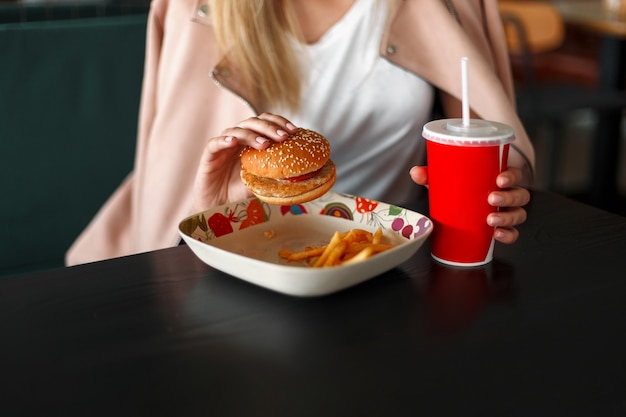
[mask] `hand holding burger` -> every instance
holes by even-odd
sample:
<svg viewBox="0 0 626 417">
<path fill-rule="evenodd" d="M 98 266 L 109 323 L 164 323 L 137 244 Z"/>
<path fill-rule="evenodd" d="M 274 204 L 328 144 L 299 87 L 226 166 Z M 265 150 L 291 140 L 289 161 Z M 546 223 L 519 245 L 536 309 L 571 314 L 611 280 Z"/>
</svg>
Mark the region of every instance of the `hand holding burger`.
<svg viewBox="0 0 626 417">
<path fill-rule="evenodd" d="M 298 130 L 289 120 L 279 115 L 267 113 L 262 114 L 245 119 L 234 125 L 226 128 L 217 135 L 210 138 L 206 143 L 200 156 L 193 187 L 193 192 L 190 210 L 194 212 L 199 212 L 231 202 L 240 201 L 250 197 L 252 193 L 243 183 L 240 178 L 241 168 L 240 156 L 242 151 L 247 147 L 263 150 L 275 142 L 282 142 Z"/>
<path fill-rule="evenodd" d="M 336 171 L 334 163 L 330 159 L 331 150 L 329 142 L 323 135 L 307 129 L 299 128 L 295 133 L 291 133 L 287 139 L 281 142 L 274 142 L 265 149 L 256 149 L 248 146 L 241 152 L 241 178 L 245 186 L 261 200 L 271 204 L 282 205 L 300 204 L 312 200 L 321 196 L 331 189 L 336 179 Z"/>
</svg>

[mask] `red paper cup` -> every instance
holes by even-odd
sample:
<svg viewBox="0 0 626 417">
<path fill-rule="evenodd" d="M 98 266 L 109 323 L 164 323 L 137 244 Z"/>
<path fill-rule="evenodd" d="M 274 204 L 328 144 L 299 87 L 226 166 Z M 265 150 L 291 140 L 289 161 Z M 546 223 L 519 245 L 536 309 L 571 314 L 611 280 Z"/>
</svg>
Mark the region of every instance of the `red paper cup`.
<svg viewBox="0 0 626 417">
<path fill-rule="evenodd" d="M 431 252 L 434 259 L 445 264 L 457 266 L 479 266 L 490 262 L 493 258 L 494 241 L 493 236 L 494 229 L 487 224 L 487 215 L 497 210 L 488 204 L 487 200 L 489 193 L 497 189 L 496 178 L 499 173 L 506 169 L 509 145 L 515 138 L 513 129 L 506 124 L 473 119 L 465 126 L 462 119 L 443 119 L 427 123 L 423 129 L 423 135 L 427 142 L 427 153 L 429 196 L 429 215 L 435 225 L 431 237 Z"/>
</svg>

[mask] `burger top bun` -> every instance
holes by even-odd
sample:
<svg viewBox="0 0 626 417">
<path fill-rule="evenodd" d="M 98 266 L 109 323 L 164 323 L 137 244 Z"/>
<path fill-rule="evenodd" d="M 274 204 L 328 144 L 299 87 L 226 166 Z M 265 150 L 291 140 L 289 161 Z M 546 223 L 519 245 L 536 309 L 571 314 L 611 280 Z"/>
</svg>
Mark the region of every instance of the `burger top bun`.
<svg viewBox="0 0 626 417">
<path fill-rule="evenodd" d="M 241 163 L 243 169 L 259 177 L 278 179 L 292 178 L 314 172 L 322 168 L 330 158 L 331 150 L 328 140 L 320 134 L 310 130 L 300 128 L 283 142 L 274 142 L 267 149 L 259 150 L 249 147 L 243 150 L 241 156 Z"/>
</svg>

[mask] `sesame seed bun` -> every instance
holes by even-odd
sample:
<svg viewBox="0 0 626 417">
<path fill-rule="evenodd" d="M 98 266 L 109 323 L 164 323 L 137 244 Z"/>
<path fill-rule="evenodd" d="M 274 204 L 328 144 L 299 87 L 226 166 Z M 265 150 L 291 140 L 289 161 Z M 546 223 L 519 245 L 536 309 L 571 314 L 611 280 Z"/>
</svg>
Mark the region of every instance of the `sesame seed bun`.
<svg viewBox="0 0 626 417">
<path fill-rule="evenodd" d="M 241 155 L 241 178 L 244 184 L 248 188 L 260 199 L 271 204 L 284 205 L 300 204 L 312 200 L 321 196 L 331 189 L 336 179 L 336 171 L 334 163 L 330 159 L 331 148 L 328 140 L 320 134 L 306 129 L 300 129 L 283 142 L 275 143 L 263 150 L 259 150 L 249 147 L 244 149 Z"/>
<path fill-rule="evenodd" d="M 264 150 L 259 150 L 249 147 L 245 148 L 241 155 L 241 163 L 243 169 L 255 175 L 268 178 L 281 179 L 300 176 L 320 169 L 330 157 L 331 150 L 328 140 L 320 134 L 313 131 L 300 128 L 297 132 L 290 135 L 288 139 L 282 142 L 276 142 Z"/>
</svg>

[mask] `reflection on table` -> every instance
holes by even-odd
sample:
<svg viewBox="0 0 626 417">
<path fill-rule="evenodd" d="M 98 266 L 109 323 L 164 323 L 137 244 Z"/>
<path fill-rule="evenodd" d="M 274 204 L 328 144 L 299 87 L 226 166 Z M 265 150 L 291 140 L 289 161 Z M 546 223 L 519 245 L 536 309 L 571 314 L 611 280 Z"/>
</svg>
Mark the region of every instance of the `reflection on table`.
<svg viewBox="0 0 626 417">
<path fill-rule="evenodd" d="M 625 416 L 626 368 L 626 277 L 626 218 L 552 194 L 534 191 L 527 222 L 520 227 L 521 237 L 515 245 L 496 245 L 494 262 L 481 268 L 457 269 L 435 263 L 429 255 L 429 241 L 408 262 L 367 282 L 329 296 L 309 298 L 287 296 L 258 287 L 206 266 L 185 246 L 74 267 L 58 269 L 0 280 L 0 355 L 2 410 L 10 416 L 322 416 L 417 416 L 421 415 L 566 416 Z"/>
</svg>

